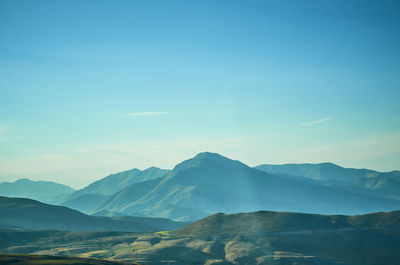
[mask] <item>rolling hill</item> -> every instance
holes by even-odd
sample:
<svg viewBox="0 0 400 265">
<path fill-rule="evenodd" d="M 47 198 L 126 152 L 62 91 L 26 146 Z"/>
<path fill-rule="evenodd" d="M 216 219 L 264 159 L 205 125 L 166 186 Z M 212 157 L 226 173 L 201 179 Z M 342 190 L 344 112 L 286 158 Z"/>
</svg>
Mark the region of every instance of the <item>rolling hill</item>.
<svg viewBox="0 0 400 265">
<path fill-rule="evenodd" d="M 284 212 L 258 211 L 260 212 L 242 213 L 228 215 L 221 213 L 214 214 L 179 229 L 175 233 L 186 236 L 205 237 L 210 235 L 222 237 L 228 236 L 232 237 L 237 236 L 255 236 L 270 235 L 276 233 L 292 233 L 302 231 L 349 231 L 356 229 L 374 229 L 395 230 L 400 233 L 400 211 L 374 213 L 363 215 L 348 216 L 344 215 L 327 215 Z"/>
<path fill-rule="evenodd" d="M 152 265 L 182 264 L 189 265 L 293 265 L 332 265 L 336 264 L 355 265 L 397 265 L 400 258 L 400 211 L 377 213 L 355 216 L 306 214 L 302 213 L 259 211 L 260 212 L 242 213 L 229 215 L 220 213 L 212 215 L 174 231 L 150 233 L 94 232 L 34 231 L 0 231 L 0 252 L 12 252 L 29 254 L 89 257 Z"/>
<path fill-rule="evenodd" d="M 203 219 L 177 230 L 174 234 L 190 239 L 185 246 L 197 246 L 203 240 L 203 247 L 206 241 L 219 260 L 228 264 L 323 264 L 374 265 L 378 264 L 393 265 L 398 264 L 400 257 L 400 211 L 377 213 L 356 216 L 304 214 L 300 213 L 264 212 L 243 213 L 230 215 L 216 214 Z M 218 254 L 218 243 L 223 251 Z"/>
<path fill-rule="evenodd" d="M 161 218 L 152 218 L 124 216 L 114 217 L 99 217 L 86 215 L 78 211 L 70 209 L 66 207 L 46 204 L 32 199 L 0 197 L 0 224 L 6 227 L 11 226 L 27 229 L 38 230 L 46 230 L 85 231 L 124 231 L 128 232 L 141 231 L 155 231 L 176 229 L 184 224 Z"/>
</svg>

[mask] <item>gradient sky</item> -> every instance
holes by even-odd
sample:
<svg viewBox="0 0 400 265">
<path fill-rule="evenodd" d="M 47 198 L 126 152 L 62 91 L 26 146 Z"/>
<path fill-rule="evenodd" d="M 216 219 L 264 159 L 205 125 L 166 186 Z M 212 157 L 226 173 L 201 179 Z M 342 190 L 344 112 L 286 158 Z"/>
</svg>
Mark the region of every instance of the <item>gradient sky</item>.
<svg viewBox="0 0 400 265">
<path fill-rule="evenodd" d="M 143 169 L 152 165 L 167 168 L 202 151 L 213 151 L 253 166 L 264 163 L 321 162 L 330 161 L 346 167 L 369 168 L 384 171 L 400 169 L 400 1 L 351 1 L 347 0 L 285 1 L 168 1 L 84 1 L 0 0 L 0 181 L 8 181 L 23 177 L 56 181 L 77 188 L 108 174 L 136 167 Z"/>
</svg>

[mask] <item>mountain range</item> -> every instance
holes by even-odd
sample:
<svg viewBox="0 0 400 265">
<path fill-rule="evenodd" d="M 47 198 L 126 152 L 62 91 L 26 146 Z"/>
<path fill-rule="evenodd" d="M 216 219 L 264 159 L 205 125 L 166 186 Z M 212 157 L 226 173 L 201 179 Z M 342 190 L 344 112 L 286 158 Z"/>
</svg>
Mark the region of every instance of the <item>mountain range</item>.
<svg viewBox="0 0 400 265">
<path fill-rule="evenodd" d="M 331 163 L 311 164 L 262 165 L 252 168 L 239 161 L 233 160 L 215 153 L 204 152 L 180 163 L 171 170 L 161 169 L 154 167 L 144 170 L 134 169 L 110 175 L 95 182 L 80 190 L 59 195 L 50 202 L 90 214 L 100 216 L 122 216 L 161 217 L 181 221 L 194 221 L 217 212 L 232 213 L 264 210 L 330 214 L 361 214 L 382 211 L 390 211 L 400 209 L 400 171 L 386 172 L 378 172 L 373 170 L 344 168 Z"/>
<path fill-rule="evenodd" d="M 327 185 L 316 180 L 280 174 L 274 175 L 255 168 L 250 167 L 238 161 L 232 160 L 215 153 L 204 152 L 177 165 L 164 177 L 133 184 L 116 193 L 103 202 L 100 206 L 89 212 L 93 214 L 108 215 L 124 215 L 162 217 L 175 220 L 192 221 L 217 212 L 231 213 L 264 210 L 335 214 L 359 214 L 380 211 L 387 211 L 400 209 L 400 201 L 392 198 L 383 197 L 378 194 L 367 194 L 343 188 L 339 185 Z"/>
</svg>

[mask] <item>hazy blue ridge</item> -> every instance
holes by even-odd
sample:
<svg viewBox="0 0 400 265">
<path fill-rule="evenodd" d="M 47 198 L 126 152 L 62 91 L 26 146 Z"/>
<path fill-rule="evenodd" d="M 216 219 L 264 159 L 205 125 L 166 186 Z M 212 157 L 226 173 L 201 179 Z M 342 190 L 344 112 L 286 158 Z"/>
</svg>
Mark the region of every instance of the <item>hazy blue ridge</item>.
<svg viewBox="0 0 400 265">
<path fill-rule="evenodd" d="M 52 203 L 65 206 L 81 211 L 91 213 L 95 213 L 94 209 L 98 208 L 103 202 L 113 194 L 132 184 L 164 176 L 170 171 L 154 167 L 151 167 L 145 170 L 133 169 L 114 174 L 111 174 L 101 179 L 90 184 L 86 187 L 71 194 L 59 198 Z M 103 215 L 110 215 L 109 213 L 105 214 L 102 210 Z"/>
<path fill-rule="evenodd" d="M 393 198 L 400 199 L 400 176 L 399 171 L 385 172 L 381 172 L 365 169 L 344 168 L 331 163 L 321 163 L 319 164 L 291 164 L 275 165 L 265 164 L 257 166 L 255 168 L 271 174 L 296 176 L 299 177 L 316 180 L 324 184 L 339 187 L 361 193 L 388 198 Z"/>
<path fill-rule="evenodd" d="M 131 185 L 124 189 L 114 194 L 104 201 L 102 203 L 99 207 L 95 208 L 88 213 L 94 214 L 98 214 L 102 211 L 108 209 L 113 210 L 110 212 L 109 210 L 108 214 L 109 214 L 113 211 L 118 211 L 115 213 L 118 215 L 124 212 L 123 209 L 129 207 L 130 203 L 131 204 L 145 195 L 150 191 L 157 185 L 162 181 L 162 178 L 158 178 L 156 179 L 150 180 L 138 183 Z M 130 214 L 137 216 L 143 216 L 144 215 L 138 212 L 137 214 Z"/>
<path fill-rule="evenodd" d="M 27 179 L 20 179 L 14 182 L 0 182 L 0 196 L 17 197 L 21 197 L 34 199 L 45 202 L 49 202 L 53 200 L 54 197 L 63 196 L 71 193 L 75 190 L 68 186 L 54 182 L 48 181 L 34 181 Z"/>
<path fill-rule="evenodd" d="M 330 186 L 310 179 L 279 175 L 273 175 L 247 166 L 239 161 L 232 160 L 215 153 L 204 152 L 177 165 L 168 175 L 161 179 L 153 182 L 137 183 L 113 195 L 94 211 L 98 214 L 150 216 L 164 217 L 176 220 L 195 220 L 217 212 L 233 213 L 263 210 L 304 212 L 330 214 L 360 214 L 381 211 L 388 211 L 400 209 L 400 201 L 351 191 L 337 186 Z"/>
<path fill-rule="evenodd" d="M 75 198 L 67 200 L 60 205 L 83 212 L 86 212 L 97 207 L 107 200 L 110 196 L 98 194 L 86 194 Z"/>
<path fill-rule="evenodd" d="M 105 177 L 90 184 L 86 187 L 80 190 L 76 191 L 73 195 L 73 197 L 77 197 L 86 194 L 92 194 L 111 195 L 132 184 L 164 176 L 169 173 L 169 170 L 162 169 L 154 167 L 152 167 L 145 170 L 133 169 L 121 172 L 115 174 L 111 174 Z"/>
</svg>

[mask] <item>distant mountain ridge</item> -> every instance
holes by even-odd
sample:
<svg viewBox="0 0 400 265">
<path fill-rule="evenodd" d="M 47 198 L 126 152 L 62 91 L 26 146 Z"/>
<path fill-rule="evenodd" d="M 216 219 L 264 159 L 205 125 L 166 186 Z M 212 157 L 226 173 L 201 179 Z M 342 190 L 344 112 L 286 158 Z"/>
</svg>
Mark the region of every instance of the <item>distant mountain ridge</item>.
<svg viewBox="0 0 400 265">
<path fill-rule="evenodd" d="M 311 164 L 263 165 L 252 168 L 239 161 L 230 159 L 215 153 L 203 152 L 176 165 L 172 170 L 168 170 L 152 167 L 145 170 L 133 169 L 110 175 L 92 183 L 83 189 L 74 192 L 58 194 L 51 199 L 37 198 L 45 202 L 60 205 L 98 216 L 115 216 L 126 215 L 148 217 L 161 217 L 184 221 L 193 221 L 217 212 L 233 213 L 264 210 L 332 214 L 360 214 L 381 211 L 390 211 L 400 209 L 400 172 L 396 171 L 384 173 L 366 169 L 347 169 L 331 163 Z"/>
<path fill-rule="evenodd" d="M 325 184 L 338 186 L 338 187 L 354 189 L 359 188 L 365 189 L 364 191 L 358 190 L 361 192 L 366 192 L 370 194 L 375 194 L 383 197 L 400 199 L 400 176 L 399 171 L 386 172 L 382 172 L 366 169 L 345 168 L 331 163 L 309 164 L 289 164 L 277 165 L 265 164 L 254 167 L 268 173 L 277 175 L 281 174 L 301 177 L 319 181 Z"/>
<path fill-rule="evenodd" d="M 346 168 L 329 162 L 322 163 L 318 163 L 286 164 L 277 165 L 271 164 L 264 164 L 254 167 L 255 168 L 259 169 L 272 174 L 277 173 L 282 173 L 295 176 L 300 176 L 316 180 L 330 180 L 347 181 L 351 181 L 374 174 L 379 173 L 383 174 L 388 173 L 390 174 L 392 172 L 384 172 L 384 173 L 373 170 L 367 169 Z"/>
<path fill-rule="evenodd" d="M 400 201 L 396 200 L 376 197 L 369 194 L 361 194 L 337 187 L 326 186 L 316 181 L 279 175 L 272 175 L 263 171 L 249 167 L 239 161 L 233 160 L 214 153 L 204 152 L 179 164 L 164 177 L 156 180 L 143 183 L 136 183 L 114 194 L 97 208 L 92 210 L 91 213 L 104 213 L 111 215 L 157 216 L 179 220 L 195 220 L 216 212 L 223 212 L 230 213 L 262 210 L 285 211 L 294 211 L 329 214 L 358 214 L 379 211 L 387 211 L 400 209 Z"/>
<path fill-rule="evenodd" d="M 155 167 L 151 167 L 145 170 L 133 169 L 109 175 L 88 185 L 84 188 L 74 192 L 66 196 L 60 198 L 54 203 L 85 212 L 98 207 L 100 205 L 108 198 L 112 195 L 133 184 L 166 176 L 171 171 Z"/>
<path fill-rule="evenodd" d="M 105 177 L 90 184 L 84 188 L 75 192 L 71 198 L 76 198 L 82 195 L 89 194 L 111 195 L 115 193 L 132 184 L 165 176 L 171 171 L 155 167 L 151 167 L 145 170 L 133 169 L 109 175 Z"/>
<path fill-rule="evenodd" d="M 21 197 L 34 199 L 39 200 L 44 202 L 51 201 L 55 197 L 67 194 L 74 192 L 74 189 L 68 186 L 61 184 L 49 181 L 34 181 L 27 179 L 20 179 L 13 182 L 0 182 L 0 196 L 17 197 Z"/>
<path fill-rule="evenodd" d="M 156 179 L 150 180 L 131 185 L 109 197 L 100 204 L 99 207 L 92 209 L 93 210 L 88 212 L 91 214 L 109 216 L 118 215 L 120 212 L 115 212 L 115 208 L 127 208 L 135 201 L 139 199 L 150 191 L 164 179 L 162 178 L 158 178 Z M 145 216 L 142 214 L 138 213 L 134 216 Z"/>
</svg>

